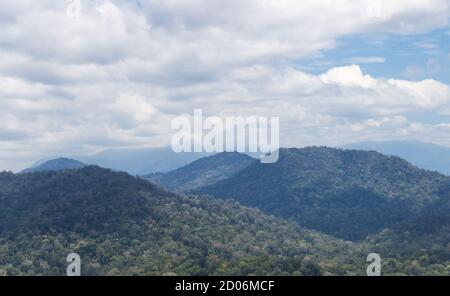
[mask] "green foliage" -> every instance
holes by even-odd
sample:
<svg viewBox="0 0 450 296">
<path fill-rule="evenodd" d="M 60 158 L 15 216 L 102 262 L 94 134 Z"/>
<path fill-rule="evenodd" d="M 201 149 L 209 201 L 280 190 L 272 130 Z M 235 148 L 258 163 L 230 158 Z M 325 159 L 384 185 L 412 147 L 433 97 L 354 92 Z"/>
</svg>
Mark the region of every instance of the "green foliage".
<svg viewBox="0 0 450 296">
<path fill-rule="evenodd" d="M 230 178 L 195 191 L 223 198 L 232 198 L 247 206 L 258 207 L 267 213 L 291 220 L 305 227 L 323 232 L 344 239 L 358 241 L 408 219 L 409 217 L 418 215 L 442 196 L 438 189 L 450 183 L 450 178 L 436 173 L 418 169 L 398 157 L 390 157 L 374 152 L 343 150 L 321 147 L 312 147 L 301 149 L 281 149 L 279 161 L 273 164 L 261 164 L 256 162 Z"/>
<path fill-rule="evenodd" d="M 365 252 L 376 252 L 385 256 L 386 258 L 383 263 L 383 271 L 388 274 L 425 275 L 450 275 L 450 199 L 447 197 L 450 193 L 448 185 L 442 188 L 444 196 L 437 201 L 429 205 L 423 213 L 417 216 L 411 217 L 405 221 L 395 226 L 391 229 L 387 229 L 378 234 L 369 237 L 365 242 Z"/>
<path fill-rule="evenodd" d="M 80 253 L 82 260 L 82 271 L 84 275 L 281 275 L 355 274 L 363 272 L 364 262 L 356 263 L 348 252 L 355 245 L 302 229 L 295 225 L 263 214 L 258 210 L 243 207 L 232 201 L 222 201 L 204 197 L 182 196 L 167 192 L 141 179 L 95 167 L 87 167 L 79 170 L 15 175 L 8 173 L 0 174 L 0 273 L 8 275 L 64 275 L 67 264 L 65 260 L 68 254 L 73 252 Z M 349 268 L 340 269 L 336 256 L 345 261 Z"/>
<path fill-rule="evenodd" d="M 258 209 L 245 207 L 232 200 L 221 200 L 211 196 L 193 196 L 170 193 L 142 179 L 96 167 L 86 167 L 76 170 L 22 174 L 0 173 L 0 275 L 64 275 L 67 265 L 66 256 L 74 251 L 82 257 L 82 274 L 87 275 L 364 275 L 367 264 L 365 260 L 368 253 L 380 253 L 383 275 L 450 275 L 450 182 L 448 177 L 418 169 L 399 159 L 370 152 L 344 151 L 325 148 L 283 149 L 279 163 L 271 165 L 262 165 L 254 161 L 246 168 L 236 169 L 236 162 L 230 166 L 216 161 L 213 165 L 201 162 L 177 172 L 179 184 L 207 184 L 228 176 L 227 180 L 222 181 L 204 191 L 234 196 L 245 204 L 259 207 L 266 212 L 291 219 L 294 223 L 270 216 Z M 303 229 L 303 225 L 341 237 L 360 241 L 346 242 L 318 232 Z M 191 171 L 194 183 L 189 183 L 184 174 Z M 213 169 L 214 164 L 219 169 L 216 174 Z"/>
</svg>

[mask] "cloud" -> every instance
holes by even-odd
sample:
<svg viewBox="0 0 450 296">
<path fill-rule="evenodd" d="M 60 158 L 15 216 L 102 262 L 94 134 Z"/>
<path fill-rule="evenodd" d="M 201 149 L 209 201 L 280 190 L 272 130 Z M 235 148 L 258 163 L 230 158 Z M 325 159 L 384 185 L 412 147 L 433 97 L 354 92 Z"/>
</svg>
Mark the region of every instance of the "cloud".
<svg viewBox="0 0 450 296">
<path fill-rule="evenodd" d="M 363 137 L 365 133 L 392 134 L 393 129 L 412 130 L 408 113 L 436 114 L 448 107 L 448 86 L 433 80 L 425 80 L 417 82 L 376 78 L 364 73 L 357 64 L 380 62 L 385 58 L 358 56 L 348 61 L 350 66 L 329 69 L 326 73 L 315 74 L 297 70 L 295 65 L 298 60 L 320 55 L 322 51 L 336 47 L 338 37 L 366 33 L 412 34 L 447 27 L 450 14 L 448 2 L 444 0 L 382 1 L 373 6 L 374 1 L 314 0 L 307 1 L 281 0 L 220 1 L 216 0 L 142 0 L 139 5 L 132 1 L 82 1 L 81 18 L 75 19 L 66 16 L 67 3 L 48 0 L 36 1 L 17 0 L 2 4 L 0 15 L 0 115 L 2 119 L 0 130 L 0 168 L 17 169 L 43 156 L 57 154 L 79 154 L 93 152 L 110 147 L 132 147 L 161 146 L 170 142 L 170 119 L 199 107 L 210 115 L 242 115 L 281 116 L 285 145 L 313 144 L 327 140 L 332 144 L 356 136 Z M 428 125 L 423 130 L 430 134 Z"/>
<path fill-rule="evenodd" d="M 374 88 L 378 82 L 369 75 L 364 75 L 358 65 L 351 65 L 353 66 L 340 67 L 331 69 L 327 73 L 323 74 L 320 78 L 324 83 L 329 84 L 333 84 L 343 86 L 357 86 L 365 88 Z"/>
<path fill-rule="evenodd" d="M 367 64 L 380 63 L 384 63 L 386 62 L 386 58 L 382 57 L 354 57 L 352 58 L 344 60 L 349 64 Z"/>
</svg>

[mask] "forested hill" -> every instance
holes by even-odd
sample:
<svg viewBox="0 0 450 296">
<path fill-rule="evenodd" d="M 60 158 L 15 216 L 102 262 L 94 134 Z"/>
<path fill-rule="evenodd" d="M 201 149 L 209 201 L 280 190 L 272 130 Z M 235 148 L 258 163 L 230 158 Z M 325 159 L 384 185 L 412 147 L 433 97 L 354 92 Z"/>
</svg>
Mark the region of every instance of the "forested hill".
<svg viewBox="0 0 450 296">
<path fill-rule="evenodd" d="M 148 175 L 143 177 L 170 190 L 186 192 L 202 187 L 214 184 L 230 177 L 257 161 L 246 154 L 242 154 L 235 152 L 224 152 L 197 160 L 183 167 L 165 174 L 161 173 Z"/>
<path fill-rule="evenodd" d="M 342 238 L 353 240 L 363 240 L 367 235 L 376 233 L 422 213 L 431 204 L 442 197 L 442 188 L 450 184 L 450 178 L 437 173 L 419 169 L 398 157 L 389 157 L 376 152 L 337 149 L 322 147 L 310 147 L 301 149 L 281 149 L 279 161 L 273 164 L 263 164 L 256 162 L 235 175 L 216 184 L 199 189 L 195 192 L 223 198 L 233 198 L 245 205 L 259 208 L 268 213 L 295 221 L 303 226 L 317 230 Z"/>
<path fill-rule="evenodd" d="M 349 252 L 355 246 L 317 233 L 304 230 L 295 225 L 263 214 L 258 210 L 242 207 L 235 202 L 188 196 L 182 196 L 167 192 L 142 179 L 96 167 L 87 167 L 76 170 L 24 174 L 0 173 L 0 275 L 64 275 L 67 266 L 66 257 L 71 252 L 79 253 L 82 259 L 82 274 L 87 275 L 218 275 L 274 275 L 363 274 L 365 266 L 364 256 L 350 256 Z"/>
</svg>

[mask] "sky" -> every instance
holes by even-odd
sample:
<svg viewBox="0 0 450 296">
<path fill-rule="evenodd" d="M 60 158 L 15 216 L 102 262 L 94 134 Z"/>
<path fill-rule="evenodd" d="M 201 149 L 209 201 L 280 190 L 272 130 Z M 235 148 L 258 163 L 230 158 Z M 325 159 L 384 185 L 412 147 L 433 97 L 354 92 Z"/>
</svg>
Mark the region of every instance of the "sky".
<svg viewBox="0 0 450 296">
<path fill-rule="evenodd" d="M 200 108 L 206 116 L 259 116 L 280 118 L 281 146 L 288 147 L 312 145 L 338 146 L 360 141 L 413 139 L 450 146 L 450 0 L 245 0 L 116 0 L 79 0 L 80 14 L 74 8 L 78 1 L 30 0 L 1 2 L 0 17 L 0 160 L 0 170 L 19 170 L 48 155 L 76 155 L 94 153 L 110 148 L 157 147 L 169 145 L 172 133 L 170 122 L 173 118 Z"/>
</svg>

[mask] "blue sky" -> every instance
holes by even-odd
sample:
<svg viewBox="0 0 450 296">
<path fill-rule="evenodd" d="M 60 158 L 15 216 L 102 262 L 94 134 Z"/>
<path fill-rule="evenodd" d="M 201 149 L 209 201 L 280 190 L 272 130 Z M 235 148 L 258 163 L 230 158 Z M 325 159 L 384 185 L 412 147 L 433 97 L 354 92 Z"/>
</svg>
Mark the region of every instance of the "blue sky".
<svg viewBox="0 0 450 296">
<path fill-rule="evenodd" d="M 321 53 L 316 57 L 298 61 L 297 67 L 313 73 L 319 74 L 327 70 L 331 67 L 338 67 L 350 64 L 358 64 L 363 72 L 375 77 L 389 79 L 389 78 L 404 79 L 412 81 L 419 81 L 425 79 L 432 79 L 450 84 L 450 27 L 414 34 L 360 34 L 338 38 L 336 47 Z M 418 110 L 405 115 L 408 119 L 430 124 L 438 124 L 449 120 L 448 115 L 443 115 L 432 112 Z"/>
<path fill-rule="evenodd" d="M 347 65 L 351 63 L 359 64 L 363 71 L 375 77 L 395 78 L 413 80 L 419 80 L 430 78 L 438 80 L 446 83 L 450 83 L 450 28 L 447 27 L 429 32 L 408 35 L 390 34 L 361 34 L 341 37 L 337 39 L 337 47 L 323 52 L 322 56 L 298 61 L 298 67 L 316 73 L 321 73 L 331 67 Z"/>
</svg>

